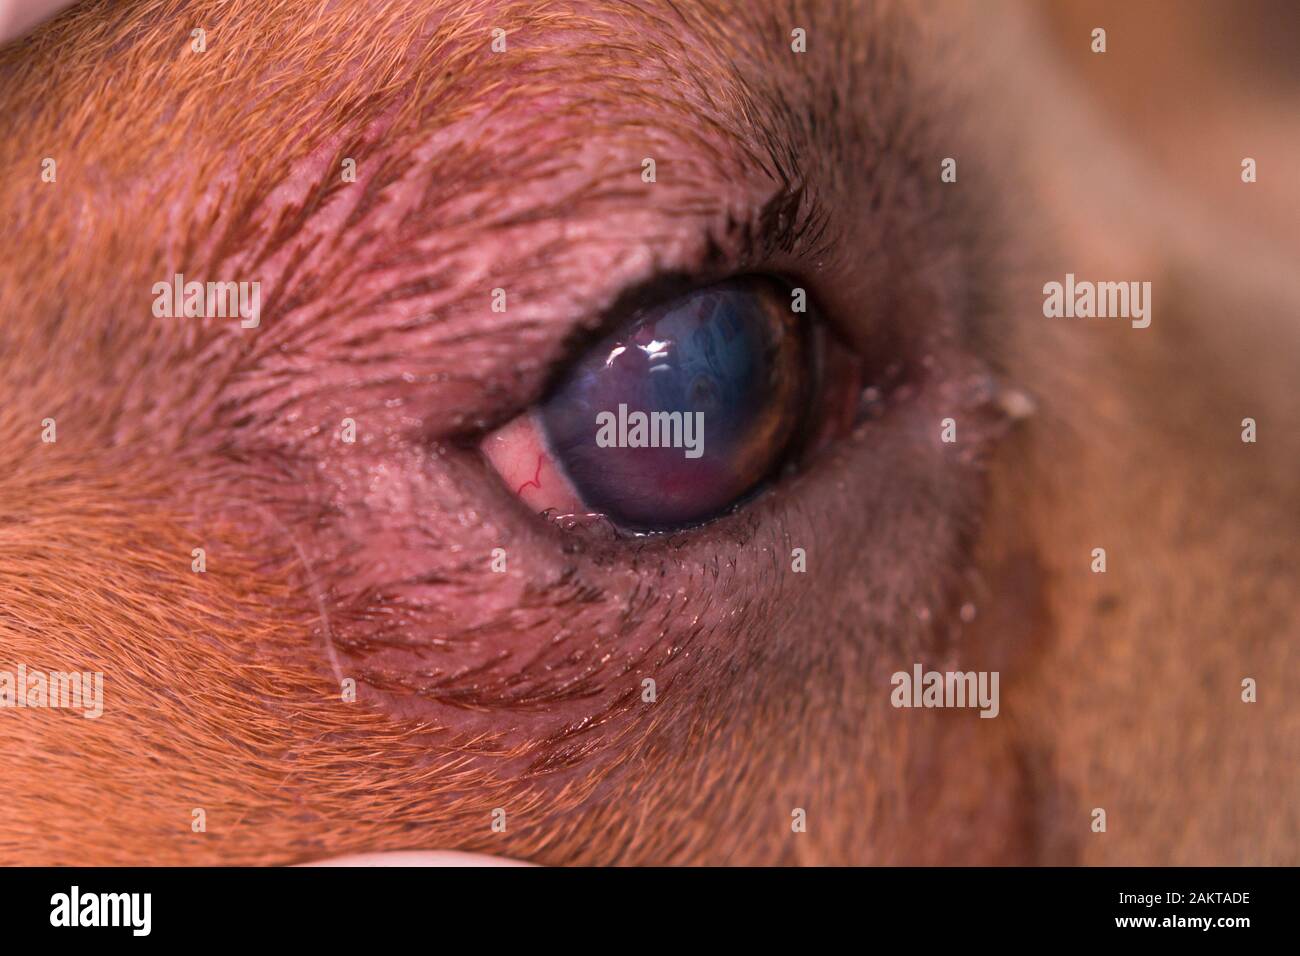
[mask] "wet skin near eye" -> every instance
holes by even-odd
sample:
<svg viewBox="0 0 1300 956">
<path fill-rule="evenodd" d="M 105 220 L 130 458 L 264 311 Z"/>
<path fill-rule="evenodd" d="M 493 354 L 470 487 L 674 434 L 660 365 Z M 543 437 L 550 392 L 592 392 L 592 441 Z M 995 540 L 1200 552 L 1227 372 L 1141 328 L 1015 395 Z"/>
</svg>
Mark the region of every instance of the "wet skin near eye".
<svg viewBox="0 0 1300 956">
<path fill-rule="evenodd" d="M 10 268 L 0 279 L 5 447 L 26 449 L 0 484 L 6 500 L 27 502 L 0 555 L 1 651 L 10 659 L 104 670 L 107 698 L 102 719 L 0 721 L 0 771 L 23 769 L 24 788 L 0 810 L 0 843 L 39 863 L 291 862 L 359 851 L 459 848 L 545 862 L 1074 862 L 1086 852 L 1057 822 L 1094 799 L 1031 707 L 1086 708 L 1035 683 L 1043 652 L 1088 627 L 1091 612 L 1053 602 L 1052 587 L 1089 534 L 1121 534 L 1125 486 L 1077 445 L 1045 442 L 1034 423 L 1012 430 L 1002 397 L 1012 387 L 1036 394 L 1042 421 L 1079 423 L 1075 384 L 1111 366 L 1105 341 L 1062 347 L 1057 329 L 1022 328 L 1025 248 L 1049 259 L 1057 237 L 1000 220 L 1009 192 L 1039 188 L 1005 156 L 983 163 L 1015 118 L 969 127 L 948 109 L 960 89 L 986 106 L 1003 100 L 996 82 L 938 57 L 937 30 L 959 35 L 963 7 L 924 16 L 910 7 L 820 4 L 806 14 L 810 53 L 794 54 L 782 5 L 558 2 L 477 8 L 412 2 L 332 5 L 309 18 L 196 4 L 186 21 L 211 23 L 209 52 L 177 62 L 178 27 L 144 5 L 104 28 L 93 5 L 51 25 L 48 46 L 0 52 L 0 175 L 19 186 L 0 195 Z M 876 388 L 854 429 L 741 508 L 696 529 L 637 539 L 539 517 L 528 485 L 553 479 L 539 468 L 507 487 L 478 450 L 484 436 L 519 418 L 596 331 L 614 328 L 627 293 L 669 275 L 703 286 L 748 273 L 781 275 L 808 285 Z M 902 714 L 889 707 L 889 674 L 916 661 L 1005 671 L 1001 718 Z M 154 319 L 149 289 L 178 271 L 199 279 L 261 281 L 262 323 Z M 1110 512 L 1075 501 L 1061 538 L 1053 477 L 1083 463 Z M 947 191 L 930 169 L 951 152 L 985 173 L 979 189 Z M 59 157 L 57 184 L 34 181 L 35 151 Z M 1119 457 L 1151 440 L 1117 433 L 1098 443 Z M 38 447 L 32 422 L 57 418 L 58 443 Z M 959 422 L 956 446 L 938 440 L 946 417 Z M 489 46 L 498 23 L 510 30 L 506 53 Z M 790 832 L 793 809 L 807 811 L 807 833 Z M 193 809 L 206 809 L 207 832 L 191 833 Z M 207 572 L 191 571 L 193 548 L 205 548 Z"/>
</svg>

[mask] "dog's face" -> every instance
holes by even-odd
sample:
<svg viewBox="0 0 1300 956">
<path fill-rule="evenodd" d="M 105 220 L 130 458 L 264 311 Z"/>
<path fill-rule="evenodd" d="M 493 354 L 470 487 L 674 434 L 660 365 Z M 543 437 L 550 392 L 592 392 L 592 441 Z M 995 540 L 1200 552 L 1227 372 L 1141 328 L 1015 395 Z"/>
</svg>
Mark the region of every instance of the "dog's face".
<svg viewBox="0 0 1300 956">
<path fill-rule="evenodd" d="M 14 785 L 0 812 L 0 850 L 26 863 L 281 863 L 373 850 L 451 847 L 550 863 L 1296 862 L 1297 717 L 1294 638 L 1296 287 L 1283 263 L 1295 236 L 1195 206 L 1082 90 L 1093 63 L 1069 67 L 1046 46 L 1052 26 L 1019 6 L 878 4 L 641 3 L 350 3 L 256 6 L 153 0 L 85 4 L 0 54 L 4 245 L 1 332 L 0 668 L 104 673 L 102 716 L 39 707 L 0 710 L 0 769 Z M 715 520 L 640 537 L 538 511 L 581 500 L 521 424 L 584 350 L 654 296 L 749 274 L 776 275 L 807 292 L 850 372 L 854 407 L 829 415 L 812 448 Z M 891 679 L 915 665 L 999 673 L 999 713 L 896 708 Z M 1045 284 L 1149 281 L 1142 317 L 1048 317 Z M 175 278 L 259 283 L 256 303 L 223 318 L 188 317 L 166 305 Z M 1262 220 L 1297 194 L 1274 178 L 1242 183 L 1235 143 L 1223 174 Z"/>
</svg>

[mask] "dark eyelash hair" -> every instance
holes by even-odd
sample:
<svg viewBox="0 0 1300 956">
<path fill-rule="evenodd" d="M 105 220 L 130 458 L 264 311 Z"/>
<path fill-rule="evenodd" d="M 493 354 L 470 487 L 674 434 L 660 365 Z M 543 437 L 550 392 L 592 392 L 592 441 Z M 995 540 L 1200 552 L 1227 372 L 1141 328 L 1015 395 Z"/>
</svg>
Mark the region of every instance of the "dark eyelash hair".
<svg viewBox="0 0 1300 956">
<path fill-rule="evenodd" d="M 723 225 L 705 236 L 705 252 L 694 267 L 661 272 L 621 293 L 605 312 L 604 318 L 593 330 L 576 330 L 565 345 L 572 355 L 605 337 L 615 325 L 626 321 L 635 313 L 686 293 L 701 286 L 747 272 L 761 272 L 761 264 L 775 253 L 791 254 L 799 252 L 811 258 L 816 257 L 828 242 L 830 215 L 802 185 L 784 188 L 771 197 L 752 217 L 729 216 Z"/>
</svg>

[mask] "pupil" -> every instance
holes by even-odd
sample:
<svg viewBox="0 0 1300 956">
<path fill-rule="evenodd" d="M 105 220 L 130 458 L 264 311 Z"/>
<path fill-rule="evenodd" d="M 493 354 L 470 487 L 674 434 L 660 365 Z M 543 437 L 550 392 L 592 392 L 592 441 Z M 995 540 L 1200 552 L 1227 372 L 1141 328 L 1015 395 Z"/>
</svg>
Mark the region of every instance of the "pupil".
<svg viewBox="0 0 1300 956">
<path fill-rule="evenodd" d="M 636 530 L 666 530 L 701 522 L 729 508 L 774 471 L 800 425 L 807 396 L 808 358 L 787 290 L 771 279 L 752 277 L 717 283 L 635 314 L 629 322 L 583 357 L 540 408 L 540 421 L 554 457 L 586 504 L 621 525 Z"/>
</svg>

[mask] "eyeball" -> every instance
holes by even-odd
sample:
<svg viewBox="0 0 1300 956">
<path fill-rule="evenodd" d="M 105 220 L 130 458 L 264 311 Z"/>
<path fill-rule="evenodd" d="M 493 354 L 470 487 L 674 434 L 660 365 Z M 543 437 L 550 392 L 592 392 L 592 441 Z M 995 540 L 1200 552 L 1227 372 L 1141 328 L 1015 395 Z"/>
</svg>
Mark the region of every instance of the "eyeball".
<svg viewBox="0 0 1300 956">
<path fill-rule="evenodd" d="M 635 531 L 672 530 L 704 522 L 734 506 L 769 477 L 782 462 L 806 418 L 813 378 L 811 342 L 801 314 L 792 312 L 790 291 L 772 278 L 756 276 L 733 279 L 697 289 L 637 312 L 568 368 L 533 413 L 538 451 L 535 486 L 541 487 L 544 458 L 552 467 L 551 481 L 564 480 L 570 503 L 603 515 L 618 526 Z M 512 449 L 496 449 L 503 461 Z"/>
</svg>

